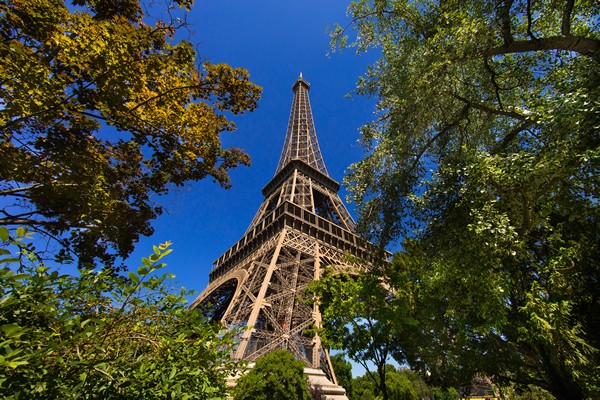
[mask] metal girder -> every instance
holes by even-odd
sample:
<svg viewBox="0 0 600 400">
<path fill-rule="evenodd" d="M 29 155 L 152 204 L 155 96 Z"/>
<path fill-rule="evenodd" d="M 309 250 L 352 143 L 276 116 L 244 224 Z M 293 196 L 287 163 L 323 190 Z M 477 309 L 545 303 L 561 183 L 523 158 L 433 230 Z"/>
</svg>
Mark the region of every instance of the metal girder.
<svg viewBox="0 0 600 400">
<path fill-rule="evenodd" d="M 308 367 L 321 368 L 332 382 L 336 383 L 328 352 L 322 346 L 320 338 L 308 330 L 321 325 L 321 317 L 316 301 L 309 305 L 311 300 L 305 290 L 310 283 L 320 278 L 323 267 L 332 267 L 338 271 L 352 272 L 370 267 L 349 260 L 348 254 L 361 258 L 377 257 L 375 247 L 352 233 L 355 224 L 338 194 L 339 185 L 328 176 L 318 144 L 308 97 L 309 84 L 301 76 L 294 85 L 294 99 L 284 146 L 275 176 L 263 190 L 265 198 L 243 237 L 215 261 L 208 286 L 192 304 L 192 308 L 210 302 L 216 303 L 209 310 L 211 316 L 230 328 L 247 328 L 241 333 L 233 358 L 252 361 L 275 349 L 284 348 L 291 352 Z"/>
</svg>

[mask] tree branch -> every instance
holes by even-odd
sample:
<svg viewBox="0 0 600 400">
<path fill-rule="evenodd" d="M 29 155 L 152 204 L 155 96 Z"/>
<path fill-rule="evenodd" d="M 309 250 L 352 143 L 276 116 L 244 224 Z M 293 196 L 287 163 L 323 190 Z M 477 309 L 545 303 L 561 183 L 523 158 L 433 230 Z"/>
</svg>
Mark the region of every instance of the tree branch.
<svg viewBox="0 0 600 400">
<path fill-rule="evenodd" d="M 565 0 L 565 7 L 563 11 L 562 19 L 561 24 L 561 34 L 566 37 L 571 36 L 571 15 L 574 5 L 574 0 Z"/>
<path fill-rule="evenodd" d="M 109 120 L 105 117 L 104 116 L 95 114 L 90 112 L 74 110 L 75 109 L 69 111 L 77 113 L 79 113 L 79 114 L 93 118 L 104 121 L 108 121 Z"/>
<path fill-rule="evenodd" d="M 494 88 L 496 99 L 500 108 L 504 108 L 501 99 L 499 91 L 500 90 L 499 86 L 496 81 L 496 73 L 494 69 L 489 65 L 488 57 L 484 57 L 484 65 L 490 76 L 491 81 Z"/>
<path fill-rule="evenodd" d="M 169 89 L 165 91 L 147 99 L 141 102 L 129 110 L 130 111 L 134 111 L 148 103 L 152 101 L 160 98 L 174 91 L 180 90 L 189 89 L 205 86 L 207 85 L 197 84 L 195 85 L 189 85 L 181 86 Z"/>
<path fill-rule="evenodd" d="M 496 154 L 505 149 L 508 145 L 519 133 L 528 128 L 535 122 L 530 119 L 524 121 L 519 125 L 505 135 L 501 142 L 497 145 L 494 148 L 490 153 L 492 154 Z"/>
<path fill-rule="evenodd" d="M 529 37 L 533 40 L 538 40 L 538 38 L 533 34 L 532 29 L 532 25 L 531 4 L 531 0 L 527 0 L 526 10 L 527 16 L 527 32 Z"/>
<path fill-rule="evenodd" d="M 17 196 L 17 194 L 31 190 L 45 185 L 40 183 L 38 184 L 34 184 L 29 186 L 19 187 L 14 188 L 10 189 L 0 190 L 0 196 Z M 61 186 L 66 187 L 74 187 L 79 185 L 75 183 L 68 183 L 52 182 L 53 185 Z M 29 196 L 18 196 L 21 197 L 25 197 L 29 198 Z"/>
<path fill-rule="evenodd" d="M 522 53 L 549 50 L 558 50 L 571 51 L 590 58 L 597 62 L 600 62 L 600 40 L 591 38 L 574 36 L 565 37 L 563 36 L 552 36 L 535 40 L 519 41 L 515 41 L 511 43 L 481 50 L 479 54 L 486 57 L 492 57 L 498 55 L 503 55 L 517 53 Z"/>
<path fill-rule="evenodd" d="M 53 112 L 62 106 L 68 103 L 70 99 L 71 99 L 79 94 L 79 92 L 73 92 L 62 100 L 44 109 L 39 110 L 30 114 L 21 116 L 16 118 L 9 121 L 4 125 L 0 127 L 0 131 L 3 131 L 9 128 L 13 125 L 17 124 L 22 121 L 28 119 L 47 113 Z M 96 84 L 96 80 L 89 81 L 89 83 L 85 85 L 83 89 L 86 89 Z M 99 78 L 103 77 L 108 73 L 103 73 Z"/>
<path fill-rule="evenodd" d="M 0 190 L 0 196 L 7 196 L 26 191 L 42 186 L 41 184 L 36 184 L 22 187 L 18 187 L 10 189 Z"/>
<path fill-rule="evenodd" d="M 59 226 L 64 225 L 56 221 L 52 221 L 35 219 L 14 217 L 7 217 L 5 218 L 0 218 L 0 226 L 5 225 L 16 225 L 39 226 Z M 94 225 L 74 224 L 68 224 L 64 224 L 65 229 L 91 229 L 98 227 Z"/>
<path fill-rule="evenodd" d="M 111 375 L 104 371 L 96 367 L 93 367 L 94 370 L 101 373 L 102 374 L 106 376 L 112 381 L 115 379 L 111 376 Z"/>
<path fill-rule="evenodd" d="M 0 212 L 6 216 L 7 218 L 11 218 L 13 219 L 17 218 L 20 219 L 24 218 L 28 218 L 38 213 L 37 211 L 32 211 L 16 215 L 12 215 L 8 213 L 5 209 L 1 209 Z"/>
<path fill-rule="evenodd" d="M 451 92 L 446 92 L 458 100 L 468 105 L 469 107 L 477 109 L 494 115 L 511 117 L 522 121 L 526 121 L 528 116 L 512 111 L 502 110 L 494 108 L 488 106 L 483 103 L 475 103 L 470 100 L 459 95 Z"/>
<path fill-rule="evenodd" d="M 513 0 L 506 0 L 500 5 L 499 9 L 499 13 L 498 15 L 500 19 L 501 23 L 501 32 L 504 44 L 505 45 L 509 45 L 513 43 L 513 39 L 510 19 L 510 10 L 513 4 Z"/>
<path fill-rule="evenodd" d="M 46 226 L 55 225 L 55 222 L 33 219 L 26 218 L 10 217 L 5 218 L 0 218 L 0 225 L 39 225 Z"/>
</svg>

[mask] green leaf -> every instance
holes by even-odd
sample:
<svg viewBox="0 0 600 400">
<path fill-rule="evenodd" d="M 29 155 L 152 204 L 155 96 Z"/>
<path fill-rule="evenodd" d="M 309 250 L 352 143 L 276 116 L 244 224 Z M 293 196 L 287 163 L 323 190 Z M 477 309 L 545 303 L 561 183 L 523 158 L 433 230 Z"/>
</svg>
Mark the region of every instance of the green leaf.
<svg viewBox="0 0 600 400">
<path fill-rule="evenodd" d="M 13 369 L 17 368 L 18 367 L 23 365 L 27 365 L 29 363 L 26 361 L 9 361 L 8 364 L 9 367 Z"/>
<path fill-rule="evenodd" d="M 139 283 L 140 282 L 140 278 L 134 272 L 130 271 L 129 270 L 128 275 L 130 280 L 135 283 Z"/>
<path fill-rule="evenodd" d="M 20 326 L 16 324 L 8 324 L 0 326 L 0 331 L 2 331 L 6 338 L 16 339 L 20 337 L 22 335 L 27 332 L 28 329 Z"/>
<path fill-rule="evenodd" d="M 31 275 L 24 273 L 18 273 L 20 274 L 15 274 L 10 277 L 10 280 L 15 281 L 22 280 L 26 279 L 31 278 Z M 17 261 L 19 261 L 18 258 Z"/>
</svg>

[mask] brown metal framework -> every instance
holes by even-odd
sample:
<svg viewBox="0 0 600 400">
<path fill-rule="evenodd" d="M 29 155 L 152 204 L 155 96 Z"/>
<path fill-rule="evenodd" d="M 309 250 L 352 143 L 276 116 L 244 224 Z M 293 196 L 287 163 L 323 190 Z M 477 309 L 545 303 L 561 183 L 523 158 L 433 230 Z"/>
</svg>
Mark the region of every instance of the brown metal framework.
<svg viewBox="0 0 600 400">
<path fill-rule="evenodd" d="M 304 292 L 310 282 L 319 278 L 323 267 L 327 266 L 345 270 L 355 270 L 366 267 L 349 261 L 348 254 L 369 262 L 378 253 L 373 245 L 352 233 L 355 224 L 338 194 L 339 184 L 328 176 L 317 140 L 308 94 L 310 85 L 300 76 L 293 86 L 294 97 L 284 147 L 275 175 L 262 191 L 265 198 L 244 236 L 215 261 L 208 286 L 193 303 L 192 307 L 210 304 L 209 314 L 229 328 L 250 327 L 243 332 L 233 358 L 252 361 L 275 349 L 284 348 L 290 351 L 308 367 L 321 368 L 332 382 L 337 383 L 327 350 L 322 347 L 318 335 L 307 333 L 308 328 L 320 325 L 321 317 L 317 306 L 309 306 Z"/>
</svg>

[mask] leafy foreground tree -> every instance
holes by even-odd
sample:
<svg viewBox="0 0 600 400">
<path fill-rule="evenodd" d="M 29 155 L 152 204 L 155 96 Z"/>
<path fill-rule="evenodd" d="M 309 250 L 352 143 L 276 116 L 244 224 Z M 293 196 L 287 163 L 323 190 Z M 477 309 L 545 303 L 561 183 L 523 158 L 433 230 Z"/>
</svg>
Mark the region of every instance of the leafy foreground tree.
<svg viewBox="0 0 600 400">
<path fill-rule="evenodd" d="M 390 399 L 397 400 L 415 400 L 434 397 L 437 400 L 456 400 L 460 397 L 457 391 L 453 389 L 444 389 L 437 387 L 431 388 L 422 381 L 416 373 L 405 368 L 397 369 L 391 365 L 387 365 L 386 384 L 389 393 Z M 381 399 L 381 393 L 377 384 L 367 373 L 366 375 L 352 379 L 352 384 L 356 389 L 354 394 L 348 398 L 351 400 L 370 400 Z"/>
<path fill-rule="evenodd" d="M 262 90 L 252 83 L 246 70 L 223 64 L 197 63 L 197 55 L 190 42 L 173 40 L 186 27 L 183 9 L 190 10 L 193 0 L 165 1 L 163 8 L 156 2 L 145 4 L 158 14 L 173 16 L 170 20 L 153 20 L 152 15 L 144 15 L 140 0 L 10 0 L 0 2 L 0 140 L 0 226 L 26 226 L 54 240 L 60 249 L 59 258 L 76 258 L 82 266 L 97 261 L 108 267 L 129 254 L 140 235 L 150 235 L 153 231 L 149 222 L 164 211 L 156 198 L 174 188 L 209 177 L 227 189 L 230 185 L 228 170 L 239 165 L 249 165 L 249 157 L 239 148 L 221 148 L 220 133 L 236 130 L 229 117 L 255 108 Z"/>
<path fill-rule="evenodd" d="M 376 46 L 383 54 L 359 83 L 358 93 L 379 97 L 380 118 L 362 129 L 362 140 L 367 153 L 364 159 L 353 166 L 347 180 L 360 213 L 360 230 L 371 239 L 383 245 L 403 238 L 402 251 L 381 278 L 397 288 L 393 277 L 409 276 L 414 283 L 412 316 L 420 322 L 401 345 L 412 367 L 430 371 L 433 379 L 462 383 L 478 372 L 493 379 L 496 384 L 511 383 L 540 386 L 562 400 L 600 396 L 600 231 L 599 227 L 600 117 L 600 22 L 598 1 L 414 1 L 358 0 L 350 6 L 359 52 Z M 344 45 L 343 28 L 333 34 Z M 406 333 L 403 323 L 397 329 Z M 390 296 L 380 298 L 383 305 Z"/>
<path fill-rule="evenodd" d="M 165 266 L 161 259 L 170 252 L 169 243 L 156 247 L 153 254 L 144 260 L 137 273 L 129 272 L 127 277 L 115 275 L 104 270 L 97 272 L 86 269 L 75 275 L 65 275 L 40 263 L 25 242 L 25 229 L 18 229 L 21 237 L 9 238 L 7 229 L 0 226 L 0 239 L 4 245 L 0 252 L 0 340 L 0 391 L 5 399 L 225 399 L 225 378 L 236 366 L 229 361 L 229 354 L 233 341 L 229 333 L 223 333 L 218 325 L 203 320 L 199 313 L 187 310 L 184 290 L 172 291 L 171 275 L 156 275 Z M 6 246 L 20 246 L 21 251 L 15 258 Z"/>
<path fill-rule="evenodd" d="M 349 358 L 363 367 L 376 386 L 376 393 L 380 394 L 383 400 L 394 399 L 389 392 L 387 383 L 388 363 L 392 357 L 400 362 L 404 361 L 403 349 L 399 345 L 404 342 L 403 337 L 407 335 L 399 327 L 410 330 L 415 321 L 410 314 L 411 304 L 409 287 L 410 281 L 406 280 L 407 286 L 402 288 L 404 295 L 397 293 L 395 297 L 390 297 L 390 288 L 383 285 L 373 272 L 357 276 L 334 272 L 328 269 L 319 280 L 310 284 L 309 290 L 318 299 L 323 321 L 319 334 L 325 346 L 335 349 L 342 349 Z M 390 301 L 382 301 L 388 297 Z"/>
<path fill-rule="evenodd" d="M 258 359 L 254 367 L 248 373 L 237 380 L 236 385 L 233 391 L 233 396 L 235 400 L 310 400 L 311 396 L 308 388 L 307 379 L 304 375 L 304 365 L 290 353 L 284 350 L 276 350 Z"/>
</svg>

